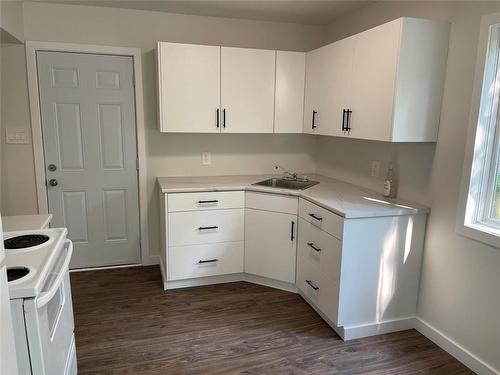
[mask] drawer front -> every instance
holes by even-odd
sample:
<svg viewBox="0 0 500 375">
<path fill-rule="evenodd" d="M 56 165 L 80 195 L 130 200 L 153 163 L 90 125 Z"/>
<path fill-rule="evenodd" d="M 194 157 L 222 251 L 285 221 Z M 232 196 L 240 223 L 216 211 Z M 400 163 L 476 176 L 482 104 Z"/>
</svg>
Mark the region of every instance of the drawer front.
<svg viewBox="0 0 500 375">
<path fill-rule="evenodd" d="M 338 307 L 341 261 L 341 241 L 311 224 L 300 218 L 299 223 L 298 269 L 304 269 L 307 271 L 300 281 L 297 277 L 297 287 L 303 291 L 330 320 L 338 325 Z M 308 284 L 306 280 L 311 280 L 313 286 Z M 319 288 L 315 291 L 314 287 Z"/>
<path fill-rule="evenodd" d="M 168 212 L 204 210 L 211 210 L 237 208 L 244 208 L 245 202 L 245 191 L 227 191 L 225 192 L 211 192 L 189 193 L 171 193 L 167 194 L 168 206 Z"/>
<path fill-rule="evenodd" d="M 176 280 L 219 275 L 243 272 L 243 261 L 244 247 L 243 242 L 228 242 L 224 243 L 173 247 L 169 247 L 169 262 L 168 266 L 169 274 L 169 280 Z"/>
<path fill-rule="evenodd" d="M 290 214 L 297 215 L 298 205 L 298 198 L 294 196 L 289 196 L 256 192 L 247 191 L 246 194 L 246 207 L 256 209 Z"/>
<path fill-rule="evenodd" d="M 244 209 L 233 209 L 229 210 L 195 211 L 168 213 L 169 246 L 177 246 L 237 241 L 244 241 Z"/>
<path fill-rule="evenodd" d="M 299 216 L 306 221 L 316 226 L 326 232 L 338 238 L 338 239 L 342 239 L 343 231 L 343 218 L 321 207 L 306 200 L 301 198 L 299 201 Z"/>
</svg>

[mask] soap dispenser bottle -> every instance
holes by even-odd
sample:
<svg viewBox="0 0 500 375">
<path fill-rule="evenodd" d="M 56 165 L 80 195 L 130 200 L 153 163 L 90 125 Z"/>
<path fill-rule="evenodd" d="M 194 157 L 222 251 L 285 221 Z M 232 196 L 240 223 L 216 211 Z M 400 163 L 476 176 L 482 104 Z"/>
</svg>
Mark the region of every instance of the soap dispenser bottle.
<svg viewBox="0 0 500 375">
<path fill-rule="evenodd" d="M 385 180 L 384 185 L 383 195 L 386 197 L 391 198 L 395 198 L 396 196 L 396 185 L 394 167 L 392 163 L 389 166 L 387 176 Z"/>
</svg>

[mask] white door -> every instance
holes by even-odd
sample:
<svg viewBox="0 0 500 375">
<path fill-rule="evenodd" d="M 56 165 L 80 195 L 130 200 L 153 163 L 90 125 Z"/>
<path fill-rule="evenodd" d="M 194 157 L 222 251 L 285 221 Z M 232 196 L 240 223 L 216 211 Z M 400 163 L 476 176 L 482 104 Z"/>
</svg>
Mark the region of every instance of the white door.
<svg viewBox="0 0 500 375">
<path fill-rule="evenodd" d="M 302 133 L 303 123 L 304 90 L 305 76 L 305 52 L 276 51 L 276 77 L 275 100 L 275 110 L 274 133 Z"/>
<path fill-rule="evenodd" d="M 304 115 L 303 132 L 310 134 L 325 134 L 326 117 L 325 108 L 325 102 L 326 88 L 325 81 L 326 67 L 328 63 L 326 60 L 326 46 L 318 49 L 311 51 L 306 54 L 306 67 L 305 90 Z"/>
<path fill-rule="evenodd" d="M 245 272 L 256 275 L 290 283 L 295 283 L 296 249 L 297 215 L 258 210 L 247 208 L 245 215 Z"/>
<path fill-rule="evenodd" d="M 357 138 L 389 141 L 391 137 L 392 122 L 395 86 L 401 25 L 401 20 L 397 20 L 364 32 L 357 35 L 353 66 L 351 127 L 350 136 Z"/>
<path fill-rule="evenodd" d="M 275 61 L 275 51 L 254 49 L 221 47 L 221 88 L 222 132 L 227 133 L 273 133 L 274 107 Z"/>
<path fill-rule="evenodd" d="M 182 132 L 215 133 L 220 132 L 220 116 L 219 112 L 220 100 L 220 47 L 199 45 L 159 42 L 157 52 L 158 85 L 160 126 L 160 132 Z"/>
<path fill-rule="evenodd" d="M 68 227 L 68 237 L 74 242 L 74 253 L 71 264 L 73 268 L 136 263 L 140 262 L 139 207 L 138 200 L 135 107 L 133 80 L 133 62 L 132 57 L 54 52 L 37 52 L 37 62 L 49 210 L 53 214 L 52 227 Z"/>
</svg>

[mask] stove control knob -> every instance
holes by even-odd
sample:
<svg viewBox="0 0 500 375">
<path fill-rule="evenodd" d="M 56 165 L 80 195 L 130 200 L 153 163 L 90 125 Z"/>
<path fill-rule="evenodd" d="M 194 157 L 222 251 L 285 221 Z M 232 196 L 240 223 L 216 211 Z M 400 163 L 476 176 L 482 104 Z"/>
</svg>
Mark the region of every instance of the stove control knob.
<svg viewBox="0 0 500 375">
<path fill-rule="evenodd" d="M 57 186 L 58 185 L 58 181 L 55 179 L 50 179 L 49 181 L 49 185 L 53 187 Z"/>
</svg>

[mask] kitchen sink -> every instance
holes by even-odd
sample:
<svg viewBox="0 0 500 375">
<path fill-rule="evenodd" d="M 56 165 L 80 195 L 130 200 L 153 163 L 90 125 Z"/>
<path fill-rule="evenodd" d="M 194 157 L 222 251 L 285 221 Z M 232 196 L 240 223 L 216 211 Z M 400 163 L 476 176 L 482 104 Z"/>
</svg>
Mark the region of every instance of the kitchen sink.
<svg viewBox="0 0 500 375">
<path fill-rule="evenodd" d="M 296 190 L 303 190 L 313 186 L 320 182 L 314 181 L 305 180 L 286 178 L 272 178 L 265 180 L 252 184 L 253 185 L 264 186 L 276 188 L 280 188 Z"/>
</svg>

